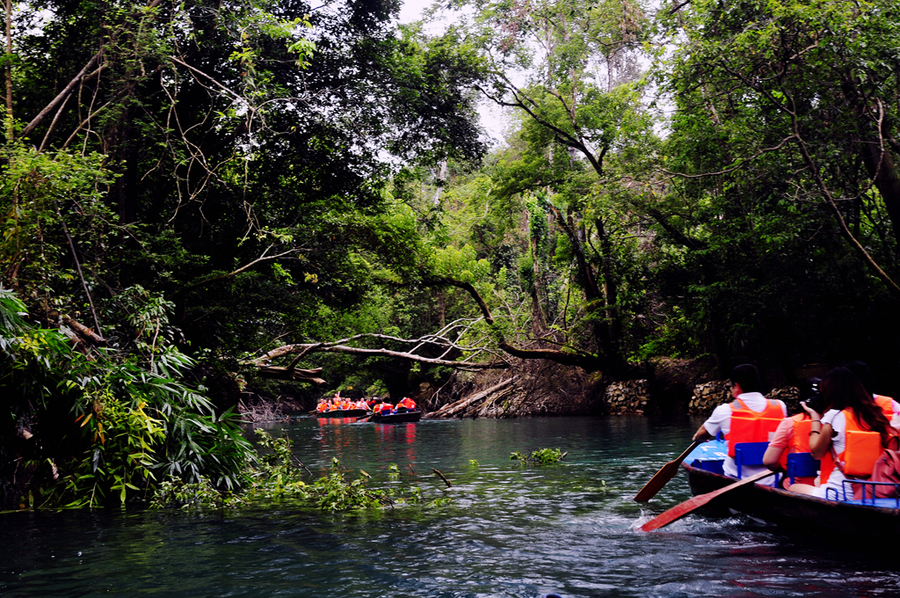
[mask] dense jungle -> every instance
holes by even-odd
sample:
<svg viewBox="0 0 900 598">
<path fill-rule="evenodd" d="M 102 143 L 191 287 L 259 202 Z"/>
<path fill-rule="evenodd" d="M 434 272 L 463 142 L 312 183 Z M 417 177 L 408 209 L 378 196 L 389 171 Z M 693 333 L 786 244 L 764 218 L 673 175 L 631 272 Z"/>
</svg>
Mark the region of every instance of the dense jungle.
<svg viewBox="0 0 900 598">
<path fill-rule="evenodd" d="M 604 413 L 603 388 L 614 382 L 648 378 L 662 414 L 684 406 L 673 385 L 723 377 L 737 362 L 757 363 L 771 386 L 795 384 L 810 370 L 860 358 L 870 364 L 885 394 L 899 393 L 900 243 L 900 5 L 886 0 L 836 1 L 453 0 L 435 3 L 418 22 L 400 25 L 398 0 L 232 0 L 221 2 L 5 0 L 4 108 L 0 195 L 0 508 L 119 505 L 150 500 L 165 483 L 205 483 L 214 492 L 252 486 L 244 470 L 253 450 L 240 429 L 241 413 L 260 405 L 309 410 L 323 395 L 413 396 L 430 410 L 478 394 L 521 404 L 520 413 Z"/>
</svg>

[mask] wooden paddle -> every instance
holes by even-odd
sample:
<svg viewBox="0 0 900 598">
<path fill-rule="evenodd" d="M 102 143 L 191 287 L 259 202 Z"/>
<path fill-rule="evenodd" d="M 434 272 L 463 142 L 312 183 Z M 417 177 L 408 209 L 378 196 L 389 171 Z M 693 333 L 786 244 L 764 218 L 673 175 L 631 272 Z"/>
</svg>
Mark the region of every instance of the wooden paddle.
<svg viewBox="0 0 900 598">
<path fill-rule="evenodd" d="M 648 501 L 664 487 L 667 482 L 677 473 L 678 467 L 684 460 L 702 441 L 698 440 L 693 442 L 678 458 L 665 464 L 646 484 L 641 490 L 633 499 L 638 502 L 644 502 Z"/>
<path fill-rule="evenodd" d="M 771 471 L 765 471 L 737 481 L 729 485 L 714 491 L 696 496 L 671 508 L 644 524 L 641 528 L 644 531 L 653 531 L 671 523 L 681 518 L 714 499 L 726 493 L 764 478 L 775 474 L 777 472 Z"/>
</svg>

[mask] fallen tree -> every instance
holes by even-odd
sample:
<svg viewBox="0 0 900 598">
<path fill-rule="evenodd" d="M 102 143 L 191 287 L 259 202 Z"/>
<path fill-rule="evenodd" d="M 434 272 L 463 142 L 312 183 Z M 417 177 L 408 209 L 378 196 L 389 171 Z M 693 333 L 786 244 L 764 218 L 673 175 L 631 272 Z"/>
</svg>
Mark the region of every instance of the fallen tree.
<svg viewBox="0 0 900 598">
<path fill-rule="evenodd" d="M 473 344 L 461 344 L 457 341 L 481 319 L 460 319 L 449 324 L 436 333 L 413 339 L 405 339 L 384 334 L 364 333 L 331 342 L 301 343 L 282 345 L 257 358 L 245 361 L 244 365 L 254 367 L 259 374 L 265 377 L 286 380 L 299 380 L 322 384 L 326 382 L 319 376 L 323 368 L 301 369 L 296 367 L 300 360 L 313 353 L 342 353 L 363 356 L 378 356 L 398 358 L 435 366 L 444 366 L 467 371 L 476 371 L 488 369 L 505 369 L 511 365 L 508 359 L 498 351 L 488 346 L 486 337 L 476 338 Z M 285 366 L 275 365 L 276 360 L 290 356 L 292 360 Z M 358 346 L 367 342 L 381 344 L 378 348 Z M 486 356 L 487 361 L 477 361 Z M 385 346 L 397 347 L 392 349 Z"/>
</svg>

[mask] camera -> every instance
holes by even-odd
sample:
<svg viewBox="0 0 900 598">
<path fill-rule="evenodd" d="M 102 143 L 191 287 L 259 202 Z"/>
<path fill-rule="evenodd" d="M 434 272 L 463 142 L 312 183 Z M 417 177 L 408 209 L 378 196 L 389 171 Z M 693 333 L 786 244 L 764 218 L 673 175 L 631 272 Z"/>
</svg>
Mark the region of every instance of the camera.
<svg viewBox="0 0 900 598">
<path fill-rule="evenodd" d="M 820 378 L 810 378 L 808 381 L 808 387 L 804 389 L 805 391 L 806 398 L 801 401 L 810 409 L 820 414 L 824 413 L 826 407 L 819 389 Z"/>
</svg>

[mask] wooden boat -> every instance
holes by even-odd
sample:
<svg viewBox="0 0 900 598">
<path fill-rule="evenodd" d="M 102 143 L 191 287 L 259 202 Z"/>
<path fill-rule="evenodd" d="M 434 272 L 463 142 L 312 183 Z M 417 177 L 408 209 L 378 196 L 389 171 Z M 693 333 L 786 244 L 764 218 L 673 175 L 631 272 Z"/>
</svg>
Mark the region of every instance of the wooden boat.
<svg viewBox="0 0 900 598">
<path fill-rule="evenodd" d="M 833 536 L 838 535 L 843 538 L 874 540 L 892 540 L 893 546 L 900 537 L 900 498 L 886 498 L 859 500 L 837 500 L 837 496 L 826 499 L 791 492 L 778 487 L 756 483 L 738 488 L 714 499 L 709 505 L 716 507 L 725 507 L 730 511 L 740 512 L 787 529 L 820 535 Z M 706 445 L 720 444 L 722 447 L 702 446 L 689 455 L 682 464 L 687 473 L 691 491 L 694 495 L 705 494 L 733 483 L 735 479 L 722 474 L 720 454 L 724 458 L 724 444 L 713 441 Z M 852 497 L 852 489 L 847 488 L 847 495 Z"/>
<path fill-rule="evenodd" d="M 388 414 L 374 414 L 370 417 L 372 422 L 381 423 L 399 423 L 416 422 L 420 420 L 422 415 L 421 410 L 416 410 L 395 412 Z"/>
<path fill-rule="evenodd" d="M 367 415 L 372 412 L 365 409 L 350 409 L 348 410 L 332 410 L 320 412 L 316 412 L 316 417 L 337 418 L 345 418 L 362 417 Z"/>
</svg>

